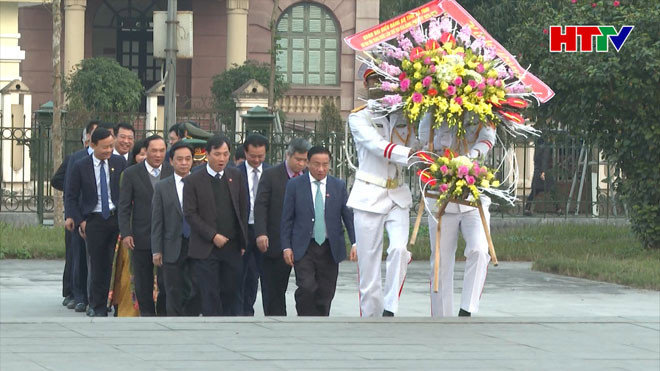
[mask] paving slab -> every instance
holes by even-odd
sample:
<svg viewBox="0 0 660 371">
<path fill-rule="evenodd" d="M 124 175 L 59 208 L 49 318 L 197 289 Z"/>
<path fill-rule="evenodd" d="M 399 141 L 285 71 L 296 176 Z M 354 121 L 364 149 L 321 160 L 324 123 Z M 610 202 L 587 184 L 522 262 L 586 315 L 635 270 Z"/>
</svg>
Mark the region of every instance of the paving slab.
<svg viewBox="0 0 660 371">
<path fill-rule="evenodd" d="M 138 318 L 89 318 L 64 308 L 60 303 L 62 261 L 0 261 L 0 370 L 198 370 L 315 370 L 396 369 L 435 370 L 440 369 L 547 370 L 659 370 L 660 366 L 660 292 L 632 289 L 628 287 L 531 271 L 531 263 L 501 263 L 499 267 L 490 269 L 479 312 L 471 318 L 429 318 L 429 262 L 411 262 L 402 297 L 400 311 L 395 318 L 359 318 L 357 304 L 357 277 L 354 263 L 341 263 L 336 297 L 329 318 L 296 317 L 293 296 L 295 283 L 292 277 L 287 293 L 289 317 L 264 317 L 257 300 L 255 317 L 221 318 L 174 318 L 160 317 Z M 456 298 L 458 303 L 464 265 L 458 262 L 455 276 Z"/>
</svg>

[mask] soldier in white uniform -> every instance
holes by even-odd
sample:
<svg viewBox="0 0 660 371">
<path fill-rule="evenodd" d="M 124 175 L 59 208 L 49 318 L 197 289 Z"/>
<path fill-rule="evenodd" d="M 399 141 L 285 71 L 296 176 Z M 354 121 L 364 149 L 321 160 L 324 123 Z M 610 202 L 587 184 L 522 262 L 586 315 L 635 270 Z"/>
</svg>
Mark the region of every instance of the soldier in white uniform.
<svg viewBox="0 0 660 371">
<path fill-rule="evenodd" d="M 480 297 L 484 286 L 489 260 L 488 245 L 478 208 L 449 203 L 441 220 L 439 288 L 437 294 L 431 289 L 431 312 L 434 317 L 450 316 L 454 313 L 453 304 L 453 281 L 455 257 L 459 228 L 466 242 L 465 255 L 466 260 L 459 316 L 468 316 L 478 311 Z M 485 157 L 495 142 L 496 134 L 495 128 L 486 124 L 465 124 L 466 133 L 464 138 L 457 139 L 456 127 L 449 128 L 444 122 L 441 127 L 434 130 L 434 149 L 441 155 L 446 148 L 474 159 Z M 435 216 L 428 218 L 431 246 L 431 272 L 434 272 L 434 261 L 437 221 L 437 199 L 426 198 L 426 203 Z M 419 140 L 425 143 L 429 143 L 430 128 L 433 120 L 429 113 L 420 121 Z M 484 195 L 480 196 L 486 220 L 489 224 L 489 209 L 490 199 Z M 431 279 L 431 288 L 435 286 L 433 273 Z"/>
<path fill-rule="evenodd" d="M 411 193 L 403 178 L 403 168 L 414 151 L 411 147 L 418 145 L 414 132 L 400 111 L 388 114 L 372 112 L 370 108 L 374 103 L 370 100 L 366 106 L 356 109 L 347 119 L 356 146 L 359 166 L 347 205 L 354 209 L 354 219 L 356 236 L 360 305 L 361 316 L 392 316 L 398 311 L 399 297 L 402 289 L 411 255 L 407 249 L 409 230 L 409 210 L 412 203 Z M 380 77 L 363 66 L 360 73 L 369 91 L 369 98 L 373 99 L 381 97 L 383 92 L 376 88 L 380 85 Z M 381 268 L 384 228 L 389 236 L 389 246 L 387 250 L 385 286 L 383 291 L 381 281 Z"/>
</svg>

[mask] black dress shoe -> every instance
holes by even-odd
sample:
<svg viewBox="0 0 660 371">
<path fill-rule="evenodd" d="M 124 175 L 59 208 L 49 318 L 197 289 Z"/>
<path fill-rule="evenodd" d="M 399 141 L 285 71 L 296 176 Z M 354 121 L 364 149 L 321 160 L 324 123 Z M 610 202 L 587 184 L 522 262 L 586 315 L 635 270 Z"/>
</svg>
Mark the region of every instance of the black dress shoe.
<svg viewBox="0 0 660 371">
<path fill-rule="evenodd" d="M 86 311 L 86 315 L 90 317 L 93 317 L 95 313 L 94 309 L 90 307 L 87 307 Z"/>
<path fill-rule="evenodd" d="M 86 312 L 87 306 L 85 303 L 79 302 L 81 303 L 77 303 L 74 309 L 76 313 L 77 312 Z"/>
<path fill-rule="evenodd" d="M 385 317 L 394 317 L 394 313 L 390 311 L 386 310 L 384 310 L 382 316 Z"/>
<path fill-rule="evenodd" d="M 458 316 L 461 317 L 471 317 L 471 313 L 461 308 L 459 311 Z"/>
<path fill-rule="evenodd" d="M 76 307 L 76 303 L 75 300 L 71 300 L 67 305 L 67 308 L 70 309 L 74 309 Z"/>
<path fill-rule="evenodd" d="M 72 296 L 68 296 L 64 298 L 62 304 L 64 306 L 68 306 L 68 304 L 72 301 L 74 301 L 74 298 Z"/>
<path fill-rule="evenodd" d="M 87 316 L 92 317 L 107 317 L 107 312 L 95 311 L 94 309 L 90 308 L 87 311 Z"/>
</svg>

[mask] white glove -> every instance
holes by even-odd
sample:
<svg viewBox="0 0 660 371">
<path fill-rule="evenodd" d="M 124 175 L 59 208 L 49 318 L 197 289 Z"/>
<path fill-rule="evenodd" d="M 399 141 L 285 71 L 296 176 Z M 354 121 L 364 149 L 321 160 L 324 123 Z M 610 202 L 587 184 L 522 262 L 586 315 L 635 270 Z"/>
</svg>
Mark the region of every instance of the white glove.
<svg viewBox="0 0 660 371">
<path fill-rule="evenodd" d="M 480 157 L 480 152 L 477 150 L 475 149 L 473 149 L 469 151 L 468 156 L 471 159 L 475 159 L 479 157 Z"/>
</svg>

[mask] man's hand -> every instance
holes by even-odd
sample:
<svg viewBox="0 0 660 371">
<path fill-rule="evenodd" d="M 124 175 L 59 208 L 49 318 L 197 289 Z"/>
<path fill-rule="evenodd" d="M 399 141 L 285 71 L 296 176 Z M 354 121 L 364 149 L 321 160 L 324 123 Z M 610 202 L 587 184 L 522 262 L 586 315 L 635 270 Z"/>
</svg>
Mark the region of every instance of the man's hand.
<svg viewBox="0 0 660 371">
<path fill-rule="evenodd" d="M 480 152 L 478 150 L 474 149 L 473 149 L 469 151 L 468 156 L 471 159 L 476 159 L 480 156 Z"/>
<path fill-rule="evenodd" d="M 213 242 L 216 247 L 221 248 L 230 240 L 224 236 L 220 234 L 216 234 L 213 239 Z"/>
<path fill-rule="evenodd" d="M 358 259 L 357 254 L 357 246 L 355 245 L 353 245 L 350 252 L 349 257 L 350 261 L 357 262 Z"/>
<path fill-rule="evenodd" d="M 153 264 L 156 266 L 161 267 L 163 263 L 162 258 L 162 254 L 160 253 L 154 253 L 152 257 Z"/>
<path fill-rule="evenodd" d="M 122 238 L 122 246 L 131 250 L 133 250 L 135 246 L 135 244 L 132 236 L 127 236 Z"/>
<path fill-rule="evenodd" d="M 241 249 L 241 256 L 245 256 L 244 255 L 246 251 L 245 249 Z"/>
<path fill-rule="evenodd" d="M 75 223 L 73 219 L 71 218 L 67 218 L 65 221 L 65 228 L 70 232 L 72 232 L 73 231 L 75 227 Z"/>
<path fill-rule="evenodd" d="M 79 227 L 79 232 L 80 236 L 84 239 L 86 239 L 86 231 L 85 233 L 86 227 L 86 221 L 82 221 Z"/>
<path fill-rule="evenodd" d="M 542 172 L 540 175 L 540 179 L 544 181 L 545 181 L 545 172 Z"/>
<path fill-rule="evenodd" d="M 290 265 L 292 268 L 294 265 L 294 255 L 292 249 L 286 249 L 284 250 L 283 251 L 283 258 L 286 264 Z"/>
<path fill-rule="evenodd" d="M 269 241 L 268 237 L 269 236 L 263 235 L 257 237 L 256 242 L 257 246 L 261 253 L 265 253 L 267 250 L 269 245 Z"/>
</svg>

